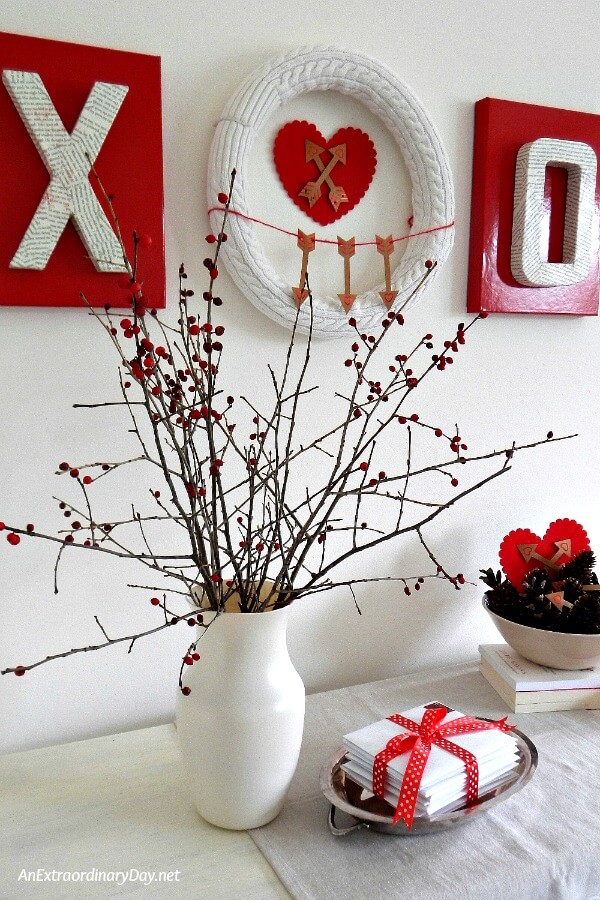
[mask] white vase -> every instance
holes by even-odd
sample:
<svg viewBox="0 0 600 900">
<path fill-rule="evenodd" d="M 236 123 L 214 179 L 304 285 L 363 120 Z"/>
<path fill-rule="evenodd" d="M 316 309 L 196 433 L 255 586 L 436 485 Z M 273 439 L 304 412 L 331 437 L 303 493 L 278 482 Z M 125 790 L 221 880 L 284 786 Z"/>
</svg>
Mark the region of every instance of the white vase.
<svg viewBox="0 0 600 900">
<path fill-rule="evenodd" d="M 286 636 L 290 605 L 279 609 L 255 613 L 224 612 L 213 620 L 196 647 L 201 659 L 185 669 L 183 683 L 191 689 L 187 696 L 178 691 L 176 718 L 179 745 L 192 798 L 200 815 L 212 824 L 229 829 L 250 829 L 266 824 L 280 812 L 297 765 L 302 738 L 305 707 L 304 685 L 288 654 Z"/>
</svg>

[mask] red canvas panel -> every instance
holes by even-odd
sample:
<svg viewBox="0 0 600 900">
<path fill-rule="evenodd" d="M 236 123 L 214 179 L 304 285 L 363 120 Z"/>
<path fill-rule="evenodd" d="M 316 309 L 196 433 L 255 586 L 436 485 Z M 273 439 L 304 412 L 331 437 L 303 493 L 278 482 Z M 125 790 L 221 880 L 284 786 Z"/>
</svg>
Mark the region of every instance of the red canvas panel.
<svg viewBox="0 0 600 900">
<path fill-rule="evenodd" d="M 67 132 L 71 133 L 96 81 L 127 86 L 128 91 L 97 156 L 95 167 L 108 193 L 112 196 L 127 249 L 131 254 L 133 229 L 152 238 L 152 247 L 144 253 L 140 271 L 149 305 L 161 308 L 165 305 L 161 80 L 159 57 L 10 34 L 0 33 L 0 71 L 13 70 L 38 73 Z M 92 305 L 128 306 L 128 294 L 117 286 L 120 275 L 95 270 L 71 217 L 43 270 L 9 268 L 10 264 L 50 182 L 51 176 L 4 83 L 0 82 L 0 305 L 51 306 L 82 306 L 79 294 L 83 291 Z M 94 176 L 88 176 L 96 196 L 102 197 Z"/>
<path fill-rule="evenodd" d="M 489 98 L 476 102 L 468 291 L 467 306 L 469 311 L 572 314 L 577 315 L 598 315 L 600 190 L 597 180 L 593 228 L 592 263 L 586 280 L 568 286 L 534 287 L 519 284 L 512 275 L 510 262 L 516 157 L 520 147 L 540 138 L 551 138 L 588 143 L 600 159 L 600 116 L 586 113 Z M 546 204 L 549 234 L 548 262 L 561 262 L 566 186 L 566 171 L 561 168 L 547 167 Z"/>
</svg>

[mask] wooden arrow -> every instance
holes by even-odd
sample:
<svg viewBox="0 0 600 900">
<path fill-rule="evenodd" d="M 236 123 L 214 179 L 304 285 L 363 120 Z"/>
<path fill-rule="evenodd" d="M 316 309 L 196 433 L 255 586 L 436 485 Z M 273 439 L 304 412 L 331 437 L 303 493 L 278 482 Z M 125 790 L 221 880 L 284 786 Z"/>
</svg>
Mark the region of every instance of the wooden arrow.
<svg viewBox="0 0 600 900">
<path fill-rule="evenodd" d="M 387 308 L 390 309 L 398 293 L 399 292 L 391 289 L 391 274 L 390 257 L 394 250 L 394 244 L 392 234 L 385 238 L 376 234 L 376 241 L 377 251 L 384 256 L 384 261 L 385 290 L 380 292 L 380 296 Z"/>
<path fill-rule="evenodd" d="M 355 237 L 345 240 L 338 235 L 338 253 L 344 258 L 344 294 L 337 294 L 347 314 L 357 296 L 351 293 L 350 280 L 350 259 L 355 253 Z"/>
<path fill-rule="evenodd" d="M 551 569 L 559 569 L 558 561 L 562 556 L 571 554 L 571 539 L 566 539 L 554 543 L 557 549 L 553 557 L 548 559 L 536 553 L 537 544 L 518 544 L 517 548 L 526 562 L 530 562 L 531 559 L 535 559 Z"/>
<path fill-rule="evenodd" d="M 303 251 L 301 271 L 300 279 L 298 288 L 292 288 L 293 295 L 298 309 L 309 294 L 305 287 L 308 265 L 308 256 L 315 248 L 315 234 L 306 234 L 299 229 L 297 243 L 299 248 Z"/>
<path fill-rule="evenodd" d="M 308 182 L 299 193 L 299 196 L 305 197 L 308 201 L 311 209 L 321 196 L 321 185 L 326 180 L 329 186 L 329 177 L 334 167 L 339 163 L 345 164 L 346 160 L 346 144 L 341 144 L 334 147 L 329 150 L 332 156 L 328 164 L 322 168 L 323 165 L 319 155 L 315 151 L 320 149 L 317 145 L 311 144 L 311 159 L 315 161 L 320 171 L 320 174 L 317 180 Z M 337 188 L 334 184 L 332 188 Z M 321 149 L 320 152 L 325 152 Z"/>
</svg>

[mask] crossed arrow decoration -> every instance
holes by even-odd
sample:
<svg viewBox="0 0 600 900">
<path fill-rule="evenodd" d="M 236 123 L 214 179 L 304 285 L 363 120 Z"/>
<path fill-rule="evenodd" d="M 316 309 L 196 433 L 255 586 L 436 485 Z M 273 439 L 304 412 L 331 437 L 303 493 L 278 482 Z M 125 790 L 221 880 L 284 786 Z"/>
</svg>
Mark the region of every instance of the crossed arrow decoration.
<svg viewBox="0 0 600 900">
<path fill-rule="evenodd" d="M 537 544 L 518 544 L 517 548 L 525 561 L 529 563 L 532 559 L 540 562 L 545 566 L 556 571 L 559 567 L 558 561 L 564 556 L 570 556 L 572 545 L 570 538 L 558 541 L 554 542 L 554 546 L 557 548 L 553 556 L 549 559 L 541 555 L 536 552 Z M 564 591 L 556 591 L 545 595 L 559 610 L 566 606 L 571 609 L 573 604 L 564 599 Z"/>
<path fill-rule="evenodd" d="M 331 158 L 326 167 L 320 156 L 326 151 L 310 140 L 305 139 L 305 156 L 306 162 L 314 161 L 320 173 L 317 181 L 310 181 L 299 191 L 299 196 L 304 197 L 308 200 L 309 206 L 312 208 L 321 196 L 321 186 L 325 182 L 329 189 L 329 200 L 336 213 L 341 203 L 348 202 L 348 198 L 343 187 L 336 185 L 331 178 L 331 172 L 338 163 L 345 164 L 347 159 L 346 152 L 346 144 L 341 144 L 329 149 Z"/>
<path fill-rule="evenodd" d="M 530 562 L 531 559 L 537 560 L 547 567 L 555 570 L 559 568 L 558 561 L 562 556 L 571 554 L 571 549 L 572 545 L 570 539 L 566 539 L 554 542 L 554 545 L 557 549 L 552 558 L 548 559 L 540 555 L 536 552 L 537 544 L 518 544 L 517 548 L 526 562 Z"/>
</svg>

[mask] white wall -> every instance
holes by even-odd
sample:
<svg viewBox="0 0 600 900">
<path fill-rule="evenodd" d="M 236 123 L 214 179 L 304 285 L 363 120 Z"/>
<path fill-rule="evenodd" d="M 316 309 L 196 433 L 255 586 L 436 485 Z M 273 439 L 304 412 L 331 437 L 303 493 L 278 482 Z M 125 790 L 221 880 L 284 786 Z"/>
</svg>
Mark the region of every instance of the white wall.
<svg viewBox="0 0 600 900">
<path fill-rule="evenodd" d="M 97 2 L 23 0 L 0 9 L 1 30 L 159 54 L 163 61 L 167 262 L 171 294 L 181 259 L 200 287 L 204 254 L 206 163 L 215 120 L 242 77 L 280 51 L 309 43 L 336 43 L 377 55 L 414 88 L 438 127 L 452 162 L 457 200 L 455 249 L 434 286 L 413 313 L 408 333 L 447 336 L 464 317 L 469 226 L 473 103 L 485 95 L 600 113 L 597 71 L 599 31 L 596 2 L 506 2 L 493 6 L 478 1 L 404 0 L 289 3 L 269 0 L 253 6 L 234 0 Z M 542 529 L 555 517 L 572 516 L 586 525 L 595 545 L 600 546 L 597 408 L 599 393 L 598 320 L 498 315 L 481 324 L 454 366 L 432 387 L 423 390 L 418 408 L 449 427 L 457 420 L 471 448 L 492 449 L 516 439 L 535 440 L 551 428 L 557 433 L 579 432 L 578 439 L 517 458 L 513 471 L 464 503 L 431 530 L 430 537 L 451 570 L 464 572 L 475 583 L 480 566 L 495 565 L 500 538 L 514 526 Z M 56 527 L 53 466 L 63 457 L 84 460 L 119 450 L 113 443 L 119 416 L 72 411 L 72 402 L 103 399 L 115 369 L 112 351 L 82 311 L 0 308 L 0 519 Z M 292 656 L 310 691 L 476 658 L 478 643 L 496 638 L 480 604 L 481 588 L 467 585 L 460 593 L 436 583 L 409 600 L 391 584 L 359 591 L 362 618 L 345 592 L 302 601 L 294 609 L 289 638 Z M 178 662 L 187 635 L 175 630 L 138 646 L 129 657 L 119 648 L 51 663 L 20 678 L 0 678 L 0 749 L 11 750 L 172 719 Z M 16 550 L 0 544 L 0 668 L 98 639 L 94 612 L 114 634 L 155 621 L 145 593 L 136 594 L 123 588 L 140 573 L 82 553 L 65 560 L 59 597 L 52 596 L 53 553 L 44 543 L 23 541 Z M 373 224 L 402 221 L 407 207 L 401 161 L 383 128 L 361 107 L 346 99 L 334 109 L 329 96 L 299 99 L 278 121 L 298 116 L 316 119 L 326 132 L 339 124 L 355 124 L 370 131 L 381 151 L 380 166 L 368 201 L 343 228 L 372 231 Z M 287 334 L 258 313 L 223 275 L 223 321 L 227 329 L 232 389 L 243 379 L 262 398 L 267 382 L 253 373 L 267 360 L 280 358 Z M 295 229 L 301 222 L 288 208 L 267 161 L 272 132 L 259 136 L 250 183 L 258 214 Z M 363 574 L 414 574 L 425 565 L 415 546 L 399 543 L 360 563 Z M 314 353 L 315 381 L 341 383 L 347 347 L 345 342 L 319 344 Z M 269 234 L 260 235 L 277 264 L 296 278 L 296 256 Z M 378 258 L 359 273 L 364 285 L 378 280 Z M 314 278 L 340 279 L 336 257 L 330 271 L 325 261 Z M 326 403 L 318 412 L 325 422 L 333 407 Z M 106 500 L 119 502 L 117 486 Z"/>
</svg>

